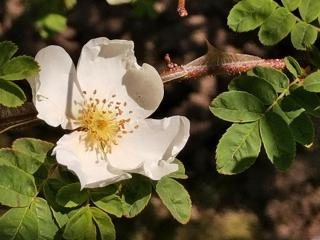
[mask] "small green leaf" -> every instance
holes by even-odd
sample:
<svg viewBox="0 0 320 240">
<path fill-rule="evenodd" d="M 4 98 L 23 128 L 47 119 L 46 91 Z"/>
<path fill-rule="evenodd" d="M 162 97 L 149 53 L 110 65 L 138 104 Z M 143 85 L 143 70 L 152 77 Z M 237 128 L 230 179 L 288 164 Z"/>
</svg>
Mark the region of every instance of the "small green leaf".
<svg viewBox="0 0 320 240">
<path fill-rule="evenodd" d="M 188 177 L 185 173 L 185 168 L 183 164 L 180 160 L 176 159 L 175 159 L 173 163 L 179 164 L 178 165 L 178 169 L 177 171 L 172 173 L 167 176 L 168 177 L 179 179 L 187 179 Z"/>
<path fill-rule="evenodd" d="M 57 193 L 56 197 L 56 201 L 59 205 L 67 208 L 71 208 L 76 207 L 82 204 L 86 201 L 88 200 L 89 196 L 87 190 L 84 190 L 80 191 L 80 183 L 74 183 L 61 187 Z"/>
<path fill-rule="evenodd" d="M 265 107 L 261 101 L 253 95 L 246 92 L 238 91 L 232 91 L 226 92 L 221 94 L 214 99 L 211 103 L 209 108 L 214 115 L 226 121 L 235 122 L 249 122 L 254 121 L 260 119 L 265 111 Z"/>
<path fill-rule="evenodd" d="M 255 161 L 259 154 L 261 146 L 261 142 L 259 132 L 259 126 L 258 122 L 252 122 L 254 123 L 236 124 L 236 123 L 231 126 L 222 137 L 220 140 L 216 150 L 216 167 L 218 172 L 224 174 L 236 174 L 244 171 L 250 167 Z"/>
<path fill-rule="evenodd" d="M 317 32 L 316 28 L 311 25 L 304 22 L 300 22 L 296 23 L 291 33 L 291 40 L 294 47 L 299 50 L 306 50 L 312 46 L 310 45 L 313 45 L 317 39 L 318 32 Z"/>
<path fill-rule="evenodd" d="M 53 147 L 53 144 L 43 141 L 35 139 L 23 138 L 16 140 L 13 144 L 12 149 L 0 149 L 0 164 L 5 165 L 15 166 L 33 175 L 41 166 L 46 160 L 48 151 Z"/>
<path fill-rule="evenodd" d="M 299 6 L 299 12 L 303 20 L 307 22 L 307 23 L 311 22 L 320 16 L 320 1 L 314 0 L 302 0 Z"/>
<path fill-rule="evenodd" d="M 314 72 L 306 77 L 304 81 L 303 88 L 308 91 L 311 92 L 320 92 L 320 70 L 319 70 L 315 72 Z"/>
<path fill-rule="evenodd" d="M 21 88 L 16 85 L 15 83 L 3 80 L 0 79 L 0 104 L 1 104 L 7 107 L 16 107 L 20 106 L 26 101 L 26 97 L 24 93 L 21 89 Z"/>
<path fill-rule="evenodd" d="M 302 70 L 299 64 L 293 57 L 289 56 L 287 57 L 285 57 L 284 62 L 285 60 L 286 67 L 291 74 L 296 78 L 302 74 Z"/>
<path fill-rule="evenodd" d="M 77 0 L 64 0 L 64 3 L 67 9 L 71 9 L 77 4 Z"/>
<path fill-rule="evenodd" d="M 13 208 L 7 211 L 0 219 L 0 235 L 1 239 L 6 240 L 24 240 L 39 239 L 39 233 L 37 217 L 32 211 L 30 211 L 28 207 L 23 208 Z"/>
<path fill-rule="evenodd" d="M 249 70 L 248 75 L 253 76 L 255 76 L 263 79 L 272 85 L 276 91 L 276 92 L 280 93 L 284 91 L 289 85 L 289 80 L 287 76 L 285 74 L 278 70 L 272 68 L 262 67 L 254 67 L 250 72 Z"/>
<path fill-rule="evenodd" d="M 260 120 L 260 132 L 263 144 L 266 151 L 267 155 L 270 160 L 278 169 L 283 170 L 287 170 L 290 166 L 295 156 L 295 142 L 289 127 L 285 121 L 277 114 L 272 112 L 268 112 L 263 119 Z"/>
<path fill-rule="evenodd" d="M 293 11 L 297 9 L 298 8 L 301 1 L 302 0 L 281 0 L 282 4 L 290 11 Z"/>
<path fill-rule="evenodd" d="M 56 201 L 56 195 L 59 189 L 60 189 L 66 184 L 60 180 L 56 179 L 48 179 L 43 186 L 43 191 L 44 195 L 50 206 L 53 216 L 57 223 L 60 228 L 64 227 L 67 222 L 68 222 L 69 218 L 64 208 L 60 207 Z"/>
<path fill-rule="evenodd" d="M 0 67 L 5 63 L 16 53 L 18 49 L 17 45 L 10 41 L 2 41 L 4 42 L 0 42 Z"/>
<path fill-rule="evenodd" d="M 316 93 L 311 92 L 304 90 L 304 88 L 302 86 L 291 91 L 291 93 L 289 97 L 302 107 L 310 114 L 313 116 L 318 117 L 320 117 L 320 99 Z"/>
<path fill-rule="evenodd" d="M 281 7 L 277 9 L 271 14 L 271 15 L 261 26 L 258 34 L 260 42 L 263 44 L 268 46 L 273 45 L 279 42 L 287 36 L 293 28 L 296 21 L 295 17 L 285 8 Z"/>
<path fill-rule="evenodd" d="M 308 148 L 312 146 L 314 139 L 315 131 L 313 123 L 309 116 L 305 113 L 302 113 L 289 124 L 289 126 L 296 141 Z"/>
<path fill-rule="evenodd" d="M 68 240 L 89 240 L 96 239 L 96 228 L 93 221 L 92 216 L 92 214 L 88 206 L 87 206 L 76 210 L 76 211 L 69 220 L 64 230 L 63 237 Z"/>
<path fill-rule="evenodd" d="M 20 80 L 25 79 L 34 75 L 39 72 L 39 66 L 37 62 L 31 57 L 27 56 L 19 56 L 14 58 L 13 58 L 4 64 L 1 68 L 1 70 L 0 79 L 9 80 Z"/>
<path fill-rule="evenodd" d="M 32 203 L 30 209 L 35 215 L 36 216 L 39 233 L 39 237 L 36 239 L 41 240 L 48 240 L 55 239 L 55 237 L 59 229 L 57 225 L 55 223 L 47 201 L 41 198 L 36 198 Z"/>
<path fill-rule="evenodd" d="M 12 166 L 0 165 L 0 204 L 12 207 L 23 207 L 29 205 L 33 198 L 36 194 L 36 188 L 35 184 L 34 179 L 31 175 L 17 168 Z"/>
<path fill-rule="evenodd" d="M 152 187 L 150 180 L 138 175 L 135 175 L 133 179 L 131 179 L 127 180 L 123 188 L 123 203 L 124 213 L 126 216 L 130 218 L 134 217 L 138 214 L 145 208 L 149 201 L 151 197 Z"/>
<path fill-rule="evenodd" d="M 305 109 L 301 107 L 298 103 L 295 102 L 293 98 L 289 95 L 281 101 L 280 106 L 286 116 L 287 117 L 283 119 L 289 124 L 293 121 L 292 120 L 296 118 L 304 112 L 305 112 Z"/>
<path fill-rule="evenodd" d="M 235 5 L 231 10 L 228 17 L 228 25 L 233 31 L 240 32 L 246 32 L 254 29 L 261 25 L 271 14 L 274 9 L 274 5 L 273 5 L 271 0 L 242 0 Z"/>
<path fill-rule="evenodd" d="M 268 105 L 272 104 L 275 99 L 277 98 L 277 94 L 271 84 L 262 79 L 257 77 L 251 76 L 242 75 L 233 79 L 228 86 L 229 90 L 245 91 L 255 96 L 261 100 L 264 104 Z"/>
<path fill-rule="evenodd" d="M 181 223 L 184 224 L 188 222 L 191 216 L 191 212 L 192 208 L 191 201 L 190 197 L 184 186 L 179 183 L 175 180 L 167 177 L 163 177 L 160 181 L 157 182 L 156 187 L 156 191 L 160 198 L 164 204 L 168 209 L 174 218 Z"/>
<path fill-rule="evenodd" d="M 114 240 L 116 239 L 116 235 L 115 228 L 110 217 L 105 213 L 97 208 L 90 208 L 92 215 L 93 215 L 93 219 L 97 226 L 99 230 L 100 239 L 103 240 Z"/>
<path fill-rule="evenodd" d="M 94 204 L 99 208 L 103 210 L 108 213 L 112 214 L 120 218 L 123 214 L 122 204 L 123 205 L 121 198 L 117 195 L 116 196 L 117 188 L 113 185 L 109 185 L 111 186 L 106 186 L 108 187 L 94 189 L 90 191 L 91 197 Z"/>
<path fill-rule="evenodd" d="M 67 18 L 64 16 L 59 14 L 53 13 L 49 13 L 42 18 L 37 21 L 36 23 L 37 27 L 44 30 L 44 31 L 55 32 L 60 32 L 65 30 L 67 26 Z"/>
</svg>

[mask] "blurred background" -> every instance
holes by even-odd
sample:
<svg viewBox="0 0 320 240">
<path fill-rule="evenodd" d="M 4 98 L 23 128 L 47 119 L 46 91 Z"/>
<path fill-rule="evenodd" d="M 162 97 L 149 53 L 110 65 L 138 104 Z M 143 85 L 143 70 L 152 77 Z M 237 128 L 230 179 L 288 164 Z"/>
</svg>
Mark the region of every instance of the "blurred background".
<svg viewBox="0 0 320 240">
<path fill-rule="evenodd" d="M 318 136 L 312 149 L 298 147 L 296 160 L 288 172 L 280 172 L 275 169 L 262 153 L 256 163 L 248 170 L 236 176 L 226 176 L 216 173 L 214 155 L 217 143 L 229 124 L 214 117 L 208 109 L 208 105 L 215 96 L 226 89 L 231 76 L 208 76 L 203 78 L 165 84 L 165 97 L 159 109 L 152 117 L 159 118 L 175 115 L 186 115 L 191 121 L 191 136 L 185 148 L 178 157 L 185 165 L 189 179 L 182 181 L 190 193 L 193 203 L 192 221 L 185 225 L 178 224 L 163 206 L 158 198 L 154 196 L 149 205 L 139 216 L 133 219 L 114 219 L 119 240 L 248 240 L 270 239 L 297 240 L 301 239 L 320 240 L 320 169 Z M 50 44 L 56 44 L 64 47 L 76 63 L 83 45 L 92 38 L 103 36 L 113 39 L 129 39 L 135 42 L 135 53 L 139 63 L 148 62 L 161 72 L 165 68 L 164 55 L 169 52 L 174 62 L 184 64 L 206 53 L 206 40 L 222 50 L 256 55 L 265 58 L 280 58 L 290 55 L 296 57 L 301 65 L 305 65 L 304 54 L 294 50 L 290 42 L 286 39 L 273 48 L 265 48 L 259 43 L 256 32 L 238 34 L 231 31 L 226 24 L 228 13 L 237 0 L 187 0 L 188 17 L 180 18 L 176 12 L 177 0 L 137 0 L 135 4 L 111 6 L 102 0 L 0 0 L 0 40 L 12 40 L 19 46 L 19 53 L 34 56 L 39 49 Z M 12 141 L 18 137 L 34 137 L 55 142 L 64 131 L 51 128 L 40 122 L 23 128 L 14 129 L 0 136 L 0 146 L 10 146 Z M 21 85 L 30 96 L 30 90 L 27 84 L 22 81 Z M 26 109 L 32 105 L 27 102 Z"/>
</svg>

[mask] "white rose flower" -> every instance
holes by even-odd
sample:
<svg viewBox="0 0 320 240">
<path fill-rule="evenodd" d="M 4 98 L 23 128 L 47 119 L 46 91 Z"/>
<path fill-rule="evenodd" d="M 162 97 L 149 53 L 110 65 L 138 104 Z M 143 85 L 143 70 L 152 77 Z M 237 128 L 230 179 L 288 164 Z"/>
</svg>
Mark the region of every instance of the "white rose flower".
<svg viewBox="0 0 320 240">
<path fill-rule="evenodd" d="M 38 113 L 38 117 L 50 125 L 56 127 L 60 125 L 63 129 L 75 130 L 60 139 L 53 151 L 59 163 L 66 166 L 78 176 L 82 188 L 88 188 L 101 187 L 131 177 L 130 173 L 139 173 L 156 180 L 178 169 L 178 165 L 173 162 L 174 158 L 184 146 L 189 136 L 190 122 L 184 117 L 176 116 L 160 120 L 145 119 L 156 110 L 162 100 L 164 92 L 162 80 L 156 70 L 148 64 L 138 65 L 133 50 L 134 46 L 132 41 L 118 40 L 110 40 L 106 38 L 99 38 L 91 40 L 84 46 L 76 69 L 71 59 L 64 49 L 58 46 L 49 46 L 39 51 L 35 58 L 41 66 L 41 72 L 35 77 L 28 79 L 33 91 L 33 100 Z"/>
</svg>

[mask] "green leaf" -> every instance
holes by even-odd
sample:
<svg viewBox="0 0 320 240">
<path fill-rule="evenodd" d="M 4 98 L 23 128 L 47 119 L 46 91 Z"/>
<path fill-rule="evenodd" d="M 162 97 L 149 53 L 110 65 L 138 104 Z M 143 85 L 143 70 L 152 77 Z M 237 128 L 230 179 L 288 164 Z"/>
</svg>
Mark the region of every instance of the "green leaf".
<svg viewBox="0 0 320 240">
<path fill-rule="evenodd" d="M 40 33 L 44 38 L 49 37 L 49 35 L 56 32 L 60 32 L 64 31 L 67 27 L 67 19 L 65 16 L 55 13 L 49 13 L 42 18 L 37 21 L 36 24 L 39 29 L 40 29 Z"/>
<path fill-rule="evenodd" d="M 291 122 L 289 126 L 296 141 L 308 148 L 312 146 L 314 139 L 315 131 L 313 123 L 309 116 L 305 113 L 303 113 L 300 115 Z"/>
<path fill-rule="evenodd" d="M 268 46 L 273 45 L 279 42 L 287 36 L 293 28 L 296 21 L 295 17 L 285 8 L 281 7 L 277 9 L 271 14 L 271 15 L 261 26 L 258 34 L 260 42 L 263 44 Z"/>
<path fill-rule="evenodd" d="M 76 207 L 82 204 L 86 201 L 87 201 L 89 197 L 88 192 L 89 191 L 85 190 L 80 191 L 81 185 L 80 187 L 80 183 L 73 183 L 62 187 L 57 193 L 56 197 L 56 201 L 59 205 L 67 208 L 71 208 Z"/>
<path fill-rule="evenodd" d="M 272 112 L 268 112 L 263 119 L 260 120 L 260 132 L 263 144 L 266 151 L 268 157 L 271 161 L 278 169 L 283 170 L 287 170 L 290 166 L 295 156 L 295 142 L 291 132 L 286 122 L 277 114 Z"/>
<path fill-rule="evenodd" d="M 24 93 L 15 83 L 3 80 L 0 79 L 0 104 L 1 104 L 7 107 L 16 107 L 20 106 L 26 101 L 26 97 Z"/>
<path fill-rule="evenodd" d="M 77 0 L 64 0 L 64 5 L 65 3 L 66 8 L 70 10 L 71 9 L 77 4 Z"/>
<path fill-rule="evenodd" d="M 5 63 L 16 53 L 18 49 L 17 45 L 10 41 L 2 41 L 4 42 L 0 42 L 0 67 Z"/>
<path fill-rule="evenodd" d="M 173 163 L 179 164 L 178 165 L 178 169 L 177 171 L 172 173 L 166 176 L 169 177 L 179 179 L 187 179 L 188 177 L 185 173 L 185 168 L 183 164 L 180 160 L 176 159 L 175 159 Z"/>
<path fill-rule="evenodd" d="M 295 102 L 293 98 L 289 95 L 281 101 L 280 105 L 281 107 L 281 109 L 285 115 L 286 116 L 282 118 L 288 123 L 286 124 L 290 124 L 292 121 L 294 119 L 301 115 L 304 111 L 305 113 L 305 109 L 301 107 L 298 103 Z M 280 113 L 279 115 L 281 115 Z"/>
<path fill-rule="evenodd" d="M 310 114 L 313 116 L 318 117 L 320 117 L 320 99 L 316 93 L 311 92 L 304 90 L 304 88 L 302 86 L 291 91 L 290 95 L 289 97 L 302 107 Z"/>
<path fill-rule="evenodd" d="M 48 179 L 43 186 L 43 191 L 44 195 L 50 206 L 53 215 L 60 228 L 64 227 L 67 222 L 68 222 L 69 218 L 64 208 L 60 207 L 56 201 L 56 195 L 59 189 L 63 187 L 66 184 L 60 180 L 56 179 Z"/>
<path fill-rule="evenodd" d="M 36 198 L 32 203 L 30 210 L 31 211 L 35 214 L 39 231 L 39 235 L 38 240 L 50 240 L 55 239 L 55 237 L 59 229 L 55 223 L 47 201 L 41 198 Z"/>
<path fill-rule="evenodd" d="M 37 62 L 31 57 L 27 56 L 19 56 L 14 58 L 13 58 L 7 62 L 1 67 L 0 78 L 0 79 L 9 80 L 18 80 L 25 79 L 34 75 L 39 72 L 39 66 Z"/>
<path fill-rule="evenodd" d="M 298 8 L 301 1 L 302 0 L 281 0 L 282 4 L 290 11 L 293 11 L 297 9 Z"/>
<path fill-rule="evenodd" d="M 106 186 L 108 187 L 94 189 L 90 191 L 91 197 L 94 204 L 99 208 L 103 210 L 108 213 L 112 214 L 120 218 L 123 214 L 123 210 L 122 206 L 123 204 L 121 199 L 117 194 L 116 196 L 117 188 L 113 185 L 109 185 L 111 186 Z"/>
<path fill-rule="evenodd" d="M 24 240 L 39 239 L 39 231 L 38 227 L 37 216 L 31 211 L 30 211 L 28 207 L 23 208 L 13 208 L 7 211 L 0 219 L 0 235 L 1 239 L 6 240 Z"/>
<path fill-rule="evenodd" d="M 176 220 L 183 224 L 187 223 L 190 220 L 192 207 L 190 197 L 184 186 L 179 183 L 175 180 L 167 177 L 163 177 L 160 181 L 157 182 L 156 187 L 156 191 L 162 201 Z"/>
<path fill-rule="evenodd" d="M 261 146 L 261 142 L 259 132 L 259 126 L 258 121 L 252 123 L 238 124 L 233 124 L 225 133 L 220 140 L 216 150 L 216 167 L 218 172 L 224 174 L 236 174 L 244 171 L 250 167 L 255 161 L 259 154 Z"/>
<path fill-rule="evenodd" d="M 287 57 L 285 57 L 284 62 L 285 60 L 286 67 L 291 74 L 296 78 L 302 74 L 302 70 L 299 64 L 293 57 L 289 56 Z"/>
<path fill-rule="evenodd" d="M 33 175 L 41 166 L 44 163 L 47 156 L 47 152 L 53 147 L 53 144 L 43 141 L 35 139 L 22 138 L 17 140 L 13 144 L 12 149 L 0 149 L 0 165 L 6 165 L 15 166 Z"/>
<path fill-rule="evenodd" d="M 114 240 L 116 239 L 116 235 L 115 228 L 110 217 L 105 213 L 97 208 L 90 208 L 91 212 L 93 216 L 94 221 L 96 224 L 99 230 L 100 239 L 103 240 Z"/>
<path fill-rule="evenodd" d="M 320 70 L 316 70 L 318 71 L 314 72 L 306 77 L 303 84 L 303 88 L 308 91 L 311 92 L 320 92 Z"/>
<path fill-rule="evenodd" d="M 306 50 L 312 46 L 310 45 L 313 45 L 317 39 L 318 32 L 317 32 L 316 28 L 311 25 L 304 22 L 300 22 L 296 23 L 291 33 L 291 40 L 294 47 L 299 50 Z"/>
<path fill-rule="evenodd" d="M 33 198 L 37 193 L 35 184 L 34 179 L 31 175 L 17 168 L 12 166 L 0 165 L 0 204 L 12 207 L 23 207 L 29 205 Z"/>
<path fill-rule="evenodd" d="M 316 18 L 320 16 L 320 1 L 310 0 L 302 0 L 299 7 L 299 12 L 303 20 L 309 23 L 316 19 Z"/>
<path fill-rule="evenodd" d="M 253 76 L 255 76 L 263 79 L 272 85 L 276 91 L 276 92 L 280 93 L 284 91 L 289 85 L 289 80 L 287 76 L 285 74 L 278 70 L 272 68 L 262 67 L 254 67 L 250 72 L 249 70 L 248 75 Z"/>
<path fill-rule="evenodd" d="M 229 90 L 245 91 L 255 96 L 261 100 L 264 104 L 269 105 L 273 103 L 277 97 L 277 94 L 273 87 L 269 83 L 262 79 L 257 77 L 251 76 L 242 75 L 233 79 L 228 86 Z"/>
<path fill-rule="evenodd" d="M 233 31 L 240 32 L 246 32 L 254 29 L 261 25 L 271 14 L 274 9 L 273 1 L 269 0 L 242 0 L 235 5 L 231 10 L 228 17 L 228 25 Z"/>
<path fill-rule="evenodd" d="M 257 98 L 251 94 L 246 92 L 238 91 L 232 91 L 226 92 L 221 94 L 214 99 L 211 103 L 209 108 L 214 115 L 226 121 L 235 122 L 248 122 L 255 121 L 261 118 L 265 112 L 265 108 L 262 102 Z"/>
<path fill-rule="evenodd" d="M 44 161 L 43 159 L 47 157 L 48 152 L 52 149 L 54 145 L 52 143 L 37 139 L 29 138 L 20 138 L 16 140 L 15 140 L 13 144 L 12 145 L 12 149 L 16 150 L 42 162 Z"/>
<path fill-rule="evenodd" d="M 133 179 L 130 179 L 126 181 L 124 186 L 123 187 L 123 203 L 124 213 L 127 217 L 131 218 L 136 216 L 138 214 L 145 208 L 149 201 L 151 197 L 152 187 L 150 180 L 138 175 L 135 175 Z"/>
<path fill-rule="evenodd" d="M 96 239 L 96 228 L 93 221 L 92 216 L 92 214 L 88 206 L 86 206 L 76 211 L 69 220 L 64 230 L 63 237 L 68 240 L 89 240 Z"/>
</svg>

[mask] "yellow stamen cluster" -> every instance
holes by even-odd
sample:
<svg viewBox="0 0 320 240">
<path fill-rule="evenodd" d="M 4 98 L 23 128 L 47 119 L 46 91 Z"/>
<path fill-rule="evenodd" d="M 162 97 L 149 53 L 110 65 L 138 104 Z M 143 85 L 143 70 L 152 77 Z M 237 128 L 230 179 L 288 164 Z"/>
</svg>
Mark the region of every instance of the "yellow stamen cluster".
<svg viewBox="0 0 320 240">
<path fill-rule="evenodd" d="M 79 116 L 76 122 L 79 126 L 79 129 L 86 132 L 86 136 L 84 138 L 87 147 L 91 148 L 95 148 L 97 147 L 107 153 L 111 153 L 113 145 L 117 145 L 119 139 L 123 137 L 124 134 L 131 133 L 134 131 L 132 130 L 128 130 L 128 123 L 132 120 L 129 118 L 123 118 L 124 109 L 128 104 L 125 102 L 114 101 L 117 95 L 112 95 L 111 100 L 104 99 L 100 100 L 95 96 L 97 92 L 96 89 L 88 99 L 87 92 L 84 91 L 83 94 L 85 98 L 84 102 L 80 103 L 81 108 L 79 111 Z M 129 113 L 133 113 L 130 110 Z"/>
</svg>

